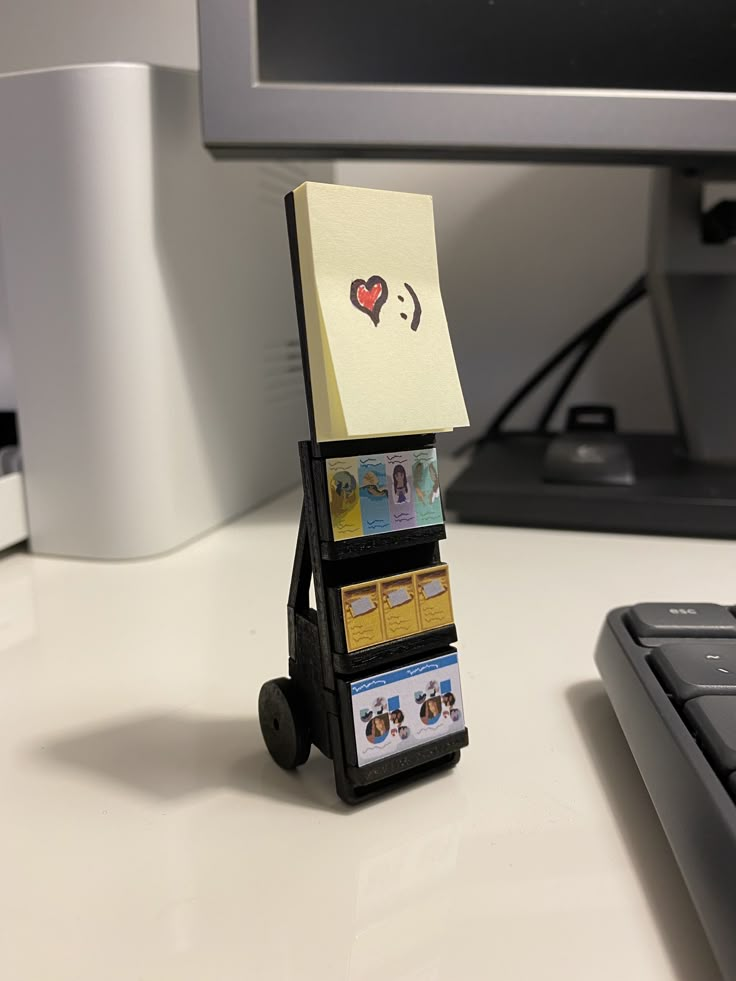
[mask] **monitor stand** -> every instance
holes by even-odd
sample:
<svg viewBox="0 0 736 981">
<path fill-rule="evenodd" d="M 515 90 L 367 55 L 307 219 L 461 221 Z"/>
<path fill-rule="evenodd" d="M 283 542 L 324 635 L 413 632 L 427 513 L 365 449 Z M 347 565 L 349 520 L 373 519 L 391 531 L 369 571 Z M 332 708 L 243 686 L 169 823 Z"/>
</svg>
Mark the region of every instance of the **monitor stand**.
<svg viewBox="0 0 736 981">
<path fill-rule="evenodd" d="M 620 434 L 629 449 L 635 477 L 631 484 L 551 482 L 544 478 L 544 462 L 552 435 L 513 433 L 479 446 L 469 465 L 446 491 L 446 505 L 460 520 L 504 525 L 736 538 L 736 245 L 729 238 L 733 210 L 725 209 L 723 234 L 718 233 L 718 223 L 704 222 L 703 205 L 705 182 L 736 180 L 734 173 L 663 170 L 656 172 L 653 181 L 647 282 L 678 427 L 677 434 Z"/>
</svg>

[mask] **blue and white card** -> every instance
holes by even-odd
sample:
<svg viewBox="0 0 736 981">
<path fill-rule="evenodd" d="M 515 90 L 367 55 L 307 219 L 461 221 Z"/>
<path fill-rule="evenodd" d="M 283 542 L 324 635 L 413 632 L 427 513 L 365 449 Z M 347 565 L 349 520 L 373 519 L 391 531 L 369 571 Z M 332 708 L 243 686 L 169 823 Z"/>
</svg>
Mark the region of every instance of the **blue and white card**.
<svg viewBox="0 0 736 981">
<path fill-rule="evenodd" d="M 353 682 L 351 691 L 358 766 L 368 765 L 386 756 L 401 752 L 465 729 L 457 652 L 451 652 L 431 659 Z"/>
</svg>

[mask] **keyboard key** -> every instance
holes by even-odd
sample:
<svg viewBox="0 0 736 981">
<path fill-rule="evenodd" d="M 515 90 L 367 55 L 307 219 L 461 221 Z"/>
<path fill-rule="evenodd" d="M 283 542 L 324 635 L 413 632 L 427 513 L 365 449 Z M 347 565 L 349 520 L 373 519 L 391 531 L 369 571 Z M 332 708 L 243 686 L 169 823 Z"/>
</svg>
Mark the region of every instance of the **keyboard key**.
<svg viewBox="0 0 736 981">
<path fill-rule="evenodd" d="M 643 603 L 631 608 L 629 619 L 634 632 L 641 639 L 666 638 L 736 638 L 736 620 L 727 607 L 716 604 Z"/>
<path fill-rule="evenodd" d="M 653 668 L 666 689 L 680 703 L 695 697 L 705 695 L 736 695 L 736 644 L 712 644 L 705 640 L 667 644 L 653 650 L 649 657 Z"/>
<path fill-rule="evenodd" d="M 725 775 L 736 771 L 736 696 L 719 696 L 703 696 L 691 700 L 684 706 L 684 716 L 690 723 L 698 738 L 699 742 L 715 768 Z"/>
</svg>

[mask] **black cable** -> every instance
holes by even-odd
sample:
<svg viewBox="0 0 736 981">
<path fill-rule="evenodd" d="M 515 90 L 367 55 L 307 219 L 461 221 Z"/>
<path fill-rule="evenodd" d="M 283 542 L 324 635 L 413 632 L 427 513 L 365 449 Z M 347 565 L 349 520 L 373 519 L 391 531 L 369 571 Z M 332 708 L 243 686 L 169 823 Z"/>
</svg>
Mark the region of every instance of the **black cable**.
<svg viewBox="0 0 736 981">
<path fill-rule="evenodd" d="M 641 276 L 629 289 L 613 307 L 599 319 L 597 329 L 563 377 L 548 401 L 537 423 L 537 432 L 541 433 L 546 432 L 549 422 L 563 398 L 579 373 L 605 336 L 609 329 L 622 313 L 647 294 L 645 278 Z"/>
<path fill-rule="evenodd" d="M 536 432 L 541 433 L 547 432 L 547 426 L 563 397 L 587 361 L 597 348 L 613 322 L 609 320 L 595 332 L 575 358 L 547 403 L 536 425 Z"/>
<path fill-rule="evenodd" d="M 492 439 L 498 434 L 503 423 L 506 419 L 537 385 L 583 342 L 591 335 L 592 331 L 590 326 L 579 332 L 554 354 L 512 395 L 491 420 L 485 432 L 479 437 L 470 440 L 454 451 L 453 455 L 458 456 L 474 445 L 480 445 Z"/>
<path fill-rule="evenodd" d="M 517 407 L 554 369 L 579 347 L 583 344 L 585 357 L 581 359 L 574 373 L 568 373 L 563 380 L 568 382 L 562 392 L 561 398 L 584 363 L 593 351 L 607 330 L 622 312 L 647 292 L 644 276 L 638 278 L 614 304 L 592 322 L 576 334 L 541 365 L 533 374 L 502 406 L 492 419 L 484 433 L 479 437 L 465 443 L 454 452 L 453 456 L 459 456 L 472 446 L 478 446 L 499 436 L 501 431 L 501 426 Z"/>
</svg>

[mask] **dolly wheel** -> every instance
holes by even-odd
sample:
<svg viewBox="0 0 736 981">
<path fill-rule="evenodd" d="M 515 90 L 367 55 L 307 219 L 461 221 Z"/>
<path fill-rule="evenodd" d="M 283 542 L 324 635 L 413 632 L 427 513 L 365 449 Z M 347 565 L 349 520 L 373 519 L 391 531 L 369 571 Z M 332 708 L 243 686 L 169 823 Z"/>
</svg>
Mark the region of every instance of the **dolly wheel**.
<svg viewBox="0 0 736 981">
<path fill-rule="evenodd" d="M 297 687 L 291 678 L 279 678 L 265 682 L 261 689 L 258 702 L 259 722 L 266 747 L 276 763 L 284 769 L 293 769 L 305 763 L 310 754 L 311 744 L 309 729 Z"/>
</svg>

